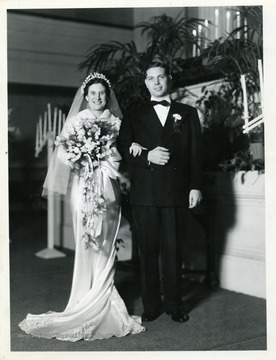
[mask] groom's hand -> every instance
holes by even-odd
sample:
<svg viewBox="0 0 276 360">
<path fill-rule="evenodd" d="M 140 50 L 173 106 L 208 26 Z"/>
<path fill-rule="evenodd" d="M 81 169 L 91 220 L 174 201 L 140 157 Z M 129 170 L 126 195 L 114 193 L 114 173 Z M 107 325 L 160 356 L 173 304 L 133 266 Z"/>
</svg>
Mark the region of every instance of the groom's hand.
<svg viewBox="0 0 276 360">
<path fill-rule="evenodd" d="M 158 165 L 164 165 L 168 162 L 170 158 L 170 154 L 168 149 L 163 147 L 162 147 L 159 146 L 154 149 L 148 152 L 148 161 Z"/>
<path fill-rule="evenodd" d="M 193 188 L 190 192 L 189 197 L 189 208 L 194 208 L 198 205 L 199 205 L 202 200 L 202 195 L 201 191 L 194 189 Z"/>
</svg>

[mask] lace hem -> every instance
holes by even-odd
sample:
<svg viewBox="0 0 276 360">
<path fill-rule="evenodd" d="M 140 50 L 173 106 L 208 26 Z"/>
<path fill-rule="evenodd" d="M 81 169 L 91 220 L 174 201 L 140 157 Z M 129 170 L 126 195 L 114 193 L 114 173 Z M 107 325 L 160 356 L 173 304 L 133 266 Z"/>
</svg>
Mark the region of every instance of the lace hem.
<svg viewBox="0 0 276 360">
<path fill-rule="evenodd" d="M 117 315 L 121 322 L 122 326 L 121 331 L 123 335 L 121 336 L 124 336 L 130 333 L 132 334 L 136 334 L 142 332 L 146 330 L 146 328 L 141 325 L 141 318 L 137 316 L 131 316 L 129 315 L 126 307 L 124 302 L 120 296 L 117 290 L 114 285 L 113 290 L 111 296 L 111 302 Z"/>
<path fill-rule="evenodd" d="M 63 316 L 55 316 L 53 312 L 49 312 L 43 315 L 38 315 L 36 319 L 34 315 L 28 315 L 26 319 L 19 323 L 19 327 L 28 334 L 34 337 L 50 339 L 55 338 L 58 340 L 75 342 L 83 339 L 84 340 L 89 341 L 107 339 L 113 337 L 123 337 L 129 334 L 136 334 L 144 331 L 147 329 L 141 325 L 139 321 L 140 317 L 135 316 L 133 317 L 128 314 L 126 306 L 114 286 L 110 297 L 111 305 L 111 311 L 113 311 L 118 321 L 118 328 L 111 333 L 103 332 L 100 329 L 96 330 L 101 321 L 104 317 L 104 309 L 92 320 L 72 330 L 61 333 L 58 333 L 58 324 L 62 324 Z M 56 332 L 52 331 L 47 333 L 47 329 L 44 334 L 42 330 L 56 324 Z M 50 316 L 53 315 L 49 320 L 46 315 Z M 39 333 L 39 329 L 41 329 L 41 333 Z"/>
</svg>

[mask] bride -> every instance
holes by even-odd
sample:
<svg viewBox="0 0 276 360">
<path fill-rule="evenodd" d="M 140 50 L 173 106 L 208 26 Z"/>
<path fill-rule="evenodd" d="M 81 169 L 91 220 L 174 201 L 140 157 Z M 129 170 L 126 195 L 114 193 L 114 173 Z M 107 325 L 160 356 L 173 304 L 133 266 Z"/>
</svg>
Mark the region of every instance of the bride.
<svg viewBox="0 0 276 360">
<path fill-rule="evenodd" d="M 123 301 L 114 286 L 115 258 L 116 252 L 115 243 L 120 221 L 120 191 L 117 178 L 119 175 L 118 168 L 121 157 L 116 148 L 116 139 L 119 130 L 121 113 L 109 80 L 101 73 L 92 73 L 86 78 L 76 95 L 61 133 L 57 138 L 56 147 L 43 187 L 43 196 L 53 196 L 57 195 L 69 204 L 71 209 L 75 242 L 75 259 L 71 293 L 66 307 L 63 312 L 57 312 L 49 311 L 40 315 L 30 314 L 19 324 L 21 329 L 32 336 L 70 341 L 104 339 L 114 336 L 119 337 L 144 331 L 140 317 L 130 316 Z"/>
</svg>

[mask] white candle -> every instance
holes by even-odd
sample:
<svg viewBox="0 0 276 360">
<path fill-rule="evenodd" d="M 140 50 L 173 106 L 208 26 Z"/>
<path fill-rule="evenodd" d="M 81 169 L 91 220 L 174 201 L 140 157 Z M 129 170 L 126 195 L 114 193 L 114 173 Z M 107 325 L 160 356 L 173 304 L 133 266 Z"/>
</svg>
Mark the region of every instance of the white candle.
<svg viewBox="0 0 276 360">
<path fill-rule="evenodd" d="M 240 28 L 241 24 L 240 19 L 240 13 L 238 10 L 236 13 L 236 18 L 237 28 Z M 237 35 L 237 39 L 240 39 L 240 30 L 238 30 Z"/>
<path fill-rule="evenodd" d="M 44 116 L 43 129 L 43 140 L 41 135 L 41 142 L 42 140 L 43 142 L 46 137 L 47 130 L 47 126 L 46 115 L 47 117 L 46 112 L 44 112 Z M 41 120 L 42 122 L 42 119 Z"/>
<path fill-rule="evenodd" d="M 53 133 L 55 139 L 56 136 L 56 132 L 57 118 L 57 109 L 55 106 L 54 113 L 53 128 Z"/>
<path fill-rule="evenodd" d="M 44 115 L 44 135 L 43 142 L 45 142 L 47 137 L 47 121 L 48 123 L 47 118 L 47 113 L 45 110 Z"/>
<path fill-rule="evenodd" d="M 201 39 L 202 25 L 198 25 L 198 44 L 197 55 L 200 55 L 201 47 Z"/>
<path fill-rule="evenodd" d="M 263 77 L 262 60 L 260 59 L 258 59 L 258 67 L 259 73 L 260 89 L 260 97 L 261 105 L 262 107 L 263 99 Z"/>
<path fill-rule="evenodd" d="M 193 44 L 193 49 L 192 56 L 195 57 L 196 55 L 196 44 L 195 40 L 196 42 L 197 31 L 195 30 L 193 30 L 194 41 Z"/>
<path fill-rule="evenodd" d="M 245 75 L 242 74 L 241 77 L 241 82 L 243 94 L 243 98 L 244 112 L 244 116 L 245 124 L 249 123 L 248 122 L 249 115 L 248 114 L 248 110 L 247 93 L 246 86 Z"/>
<path fill-rule="evenodd" d="M 207 48 L 207 44 L 208 34 L 208 27 L 209 23 L 208 20 L 205 20 L 204 25 L 205 23 L 205 40 L 204 38 L 205 43 L 204 47 Z"/>
<path fill-rule="evenodd" d="M 63 126 L 65 122 L 65 114 L 63 114 Z"/>
<path fill-rule="evenodd" d="M 39 145 L 39 123 L 37 123 L 36 126 L 36 134 L 35 149 L 35 155 L 37 156 Z"/>
<path fill-rule="evenodd" d="M 43 138 L 42 129 L 42 118 L 43 117 L 39 116 L 39 145 L 41 146 L 43 141 L 42 138 Z"/>
<path fill-rule="evenodd" d="M 219 29 L 219 11 L 217 8 L 215 11 L 215 39 L 218 39 Z"/>
<path fill-rule="evenodd" d="M 226 31 L 228 35 L 230 32 L 230 18 L 231 16 L 230 11 L 227 11 L 226 16 Z"/>
<path fill-rule="evenodd" d="M 52 131 L 51 116 L 51 105 L 49 104 L 47 105 L 48 109 L 48 131 L 50 132 Z"/>
<path fill-rule="evenodd" d="M 246 40 L 248 37 L 248 36 L 247 29 L 248 31 L 247 24 L 247 18 L 244 18 L 244 36 Z"/>
<path fill-rule="evenodd" d="M 59 110 L 58 126 L 58 135 L 60 135 L 61 129 L 61 120 L 62 122 L 61 115 L 61 110 Z"/>
</svg>

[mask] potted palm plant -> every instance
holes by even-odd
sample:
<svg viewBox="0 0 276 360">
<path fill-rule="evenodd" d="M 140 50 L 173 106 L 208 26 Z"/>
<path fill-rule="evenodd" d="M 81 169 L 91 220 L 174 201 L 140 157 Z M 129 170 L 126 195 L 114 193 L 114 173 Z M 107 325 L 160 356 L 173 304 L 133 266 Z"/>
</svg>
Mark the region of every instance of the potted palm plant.
<svg viewBox="0 0 276 360">
<path fill-rule="evenodd" d="M 203 20 L 184 16 L 180 13 L 177 17 L 173 19 L 165 14 L 151 18 L 150 21 L 141 23 L 135 26 L 141 30 L 141 35 L 145 37 L 145 43 L 143 51 L 138 51 L 135 42 L 123 43 L 114 41 L 94 46 L 89 50 L 86 58 L 80 65 L 80 69 L 89 71 L 104 71 L 110 78 L 115 87 L 115 90 L 120 104 L 123 109 L 130 107 L 134 104 L 143 102 L 148 97 L 148 93 L 144 85 L 144 69 L 146 64 L 153 59 L 158 59 L 168 64 L 172 74 L 179 75 L 185 67 L 185 59 L 190 56 L 192 45 L 195 41 L 192 31 L 202 24 Z"/>
</svg>

